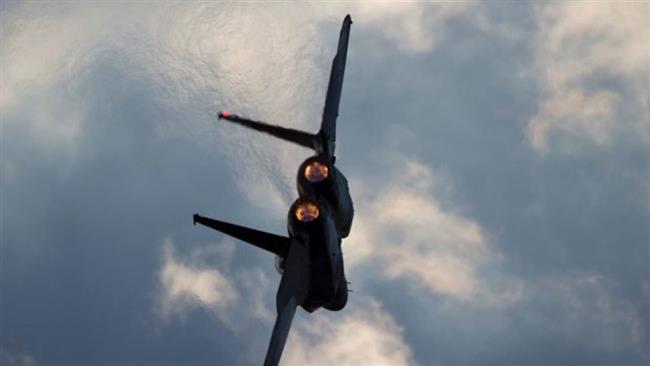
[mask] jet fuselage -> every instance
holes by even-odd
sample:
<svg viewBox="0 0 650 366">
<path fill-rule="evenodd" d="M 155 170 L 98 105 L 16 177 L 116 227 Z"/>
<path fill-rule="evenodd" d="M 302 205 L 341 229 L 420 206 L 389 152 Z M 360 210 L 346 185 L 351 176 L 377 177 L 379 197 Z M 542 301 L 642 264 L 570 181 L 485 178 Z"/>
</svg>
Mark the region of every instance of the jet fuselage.
<svg viewBox="0 0 650 366">
<path fill-rule="evenodd" d="M 313 156 L 304 161 L 298 170 L 297 181 L 299 197 L 290 208 L 288 216 L 288 231 L 290 236 L 304 236 L 304 241 L 308 244 L 310 265 L 309 270 L 308 290 L 302 306 L 305 310 L 312 312 L 321 306 L 331 310 L 339 310 L 343 308 L 347 301 L 348 288 L 345 276 L 341 246 L 341 239 L 349 234 L 353 216 L 353 209 L 347 181 L 343 174 L 331 163 L 319 156 Z M 318 212 L 315 217 L 304 217 L 302 208 L 308 209 L 308 205 L 313 205 L 317 208 L 312 212 Z"/>
<path fill-rule="evenodd" d="M 296 309 L 300 305 L 310 313 L 321 307 L 331 310 L 340 310 L 347 304 L 348 290 L 341 249 L 341 240 L 349 235 L 353 219 L 353 206 L 346 177 L 335 166 L 336 127 L 346 62 L 348 43 L 352 21 L 349 14 L 344 18 L 339 37 L 337 51 L 333 59 L 320 128 L 315 134 L 253 120 L 225 111 L 218 112 L 218 118 L 315 150 L 316 154 L 303 162 L 298 170 L 297 185 L 299 196 L 289 210 L 287 228 L 290 235 L 286 237 L 194 214 L 193 219 L 194 224 L 202 224 L 270 252 L 280 258 L 279 265 L 282 275 L 276 296 L 276 319 L 264 362 L 264 366 L 278 366 Z"/>
</svg>

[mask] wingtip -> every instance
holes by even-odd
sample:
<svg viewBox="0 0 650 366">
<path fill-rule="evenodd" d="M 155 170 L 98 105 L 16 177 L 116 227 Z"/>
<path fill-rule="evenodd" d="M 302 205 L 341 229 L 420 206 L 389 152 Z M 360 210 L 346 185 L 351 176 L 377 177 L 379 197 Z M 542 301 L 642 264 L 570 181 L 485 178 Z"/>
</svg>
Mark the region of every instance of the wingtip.
<svg viewBox="0 0 650 366">
<path fill-rule="evenodd" d="M 195 213 L 193 216 L 193 225 L 196 226 L 197 219 L 201 216 L 199 214 Z"/>
</svg>

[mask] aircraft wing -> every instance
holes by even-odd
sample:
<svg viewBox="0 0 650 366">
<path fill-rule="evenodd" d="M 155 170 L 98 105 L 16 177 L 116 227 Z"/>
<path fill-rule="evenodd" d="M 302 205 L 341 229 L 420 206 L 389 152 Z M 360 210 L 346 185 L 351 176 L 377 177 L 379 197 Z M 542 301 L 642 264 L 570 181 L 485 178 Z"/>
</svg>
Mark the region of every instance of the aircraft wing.
<svg viewBox="0 0 650 366">
<path fill-rule="evenodd" d="M 282 257 L 286 257 L 290 246 L 291 240 L 290 238 L 245 227 L 209 218 L 194 213 L 193 218 L 194 225 L 198 223 L 224 233 L 231 236 Z"/>
<path fill-rule="evenodd" d="M 264 366 L 274 366 L 278 365 L 284 348 L 297 307 L 304 301 L 308 287 L 309 276 L 308 272 L 309 266 L 309 259 L 308 240 L 295 237 L 292 240 L 287 257 L 285 261 L 285 268 L 276 297 L 277 317 L 267 351 Z"/>
<path fill-rule="evenodd" d="M 327 146 L 325 153 L 330 156 L 334 156 L 334 143 L 336 139 L 336 121 L 338 114 L 345 68 L 350 28 L 352 22 L 349 14 L 344 19 L 340 34 L 337 52 L 333 60 L 331 72 L 327 92 L 320 132 L 326 146 Z"/>
</svg>

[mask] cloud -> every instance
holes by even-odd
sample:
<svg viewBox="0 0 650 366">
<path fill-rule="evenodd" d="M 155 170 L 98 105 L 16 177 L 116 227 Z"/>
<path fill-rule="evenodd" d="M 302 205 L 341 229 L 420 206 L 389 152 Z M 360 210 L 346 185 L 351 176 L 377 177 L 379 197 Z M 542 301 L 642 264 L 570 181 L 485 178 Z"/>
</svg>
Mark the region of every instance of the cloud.
<svg viewBox="0 0 650 366">
<path fill-rule="evenodd" d="M 159 307 L 164 320 L 168 320 L 173 316 L 183 318 L 198 309 L 207 310 L 232 329 L 235 335 L 247 340 L 248 349 L 240 356 L 251 362 L 257 362 L 266 346 L 266 336 L 275 320 L 275 312 L 270 305 L 275 286 L 260 269 L 241 269 L 228 276 L 213 268 L 203 267 L 212 256 L 228 263 L 233 246 L 203 246 L 191 251 L 184 261 L 175 255 L 174 244 L 169 241 L 163 245 L 163 263 L 159 275 L 161 290 Z M 379 365 L 403 365 L 414 364 L 412 352 L 403 339 L 403 330 L 382 307 L 380 301 L 360 295 L 342 312 L 335 313 L 323 311 L 310 315 L 303 321 L 304 315 L 297 315 L 283 357 L 283 364 L 288 365 L 308 364 L 313 365 L 327 364 L 348 365 L 368 364 Z M 251 317 L 260 320 L 269 330 L 259 334 L 260 322 L 251 321 Z M 240 303 L 240 298 L 246 298 L 246 302 Z M 253 333 L 260 335 L 251 339 Z M 233 319 L 240 319 L 234 325 Z"/>
<path fill-rule="evenodd" d="M 520 289 L 510 288 L 501 293 L 481 279 L 480 268 L 489 263 L 498 263 L 500 258 L 490 247 L 483 230 L 478 222 L 464 216 L 444 201 L 451 186 L 450 179 L 443 174 L 434 174 L 429 167 L 416 161 L 406 160 L 396 164 L 401 167 L 392 172 L 394 176 L 386 180 L 382 186 L 375 188 L 361 180 L 353 180 L 352 190 L 357 198 L 358 213 L 355 219 L 355 228 L 344 244 L 346 264 L 354 271 L 354 266 L 361 266 L 365 263 L 381 263 L 381 275 L 390 279 L 404 278 L 414 279 L 434 293 L 450 296 L 459 299 L 468 299 L 480 294 L 484 296 L 494 291 L 490 296 L 494 300 L 517 299 Z"/>
<path fill-rule="evenodd" d="M 645 143 L 650 142 L 650 114 L 648 89 L 650 57 L 648 50 L 648 20 L 650 16 L 650 9 L 643 2 L 611 3 L 558 2 L 535 6 L 536 18 L 539 29 L 534 45 L 535 54 L 542 95 L 537 112 L 528 123 L 528 138 L 533 148 L 541 153 L 556 149 L 563 151 L 573 151 L 582 144 L 589 143 L 599 146 L 610 146 L 621 136 L 638 139 Z"/>
<path fill-rule="evenodd" d="M 477 11 L 477 2 L 469 1 L 447 2 L 430 2 L 424 1 L 408 2 L 356 2 L 351 4 L 349 10 L 362 26 L 368 26 L 382 33 L 385 38 L 393 42 L 399 49 L 409 52 L 421 53 L 431 51 L 439 41 L 446 37 L 446 28 L 447 22 L 457 17 Z"/>
<path fill-rule="evenodd" d="M 330 314 L 320 314 L 311 318 L 309 323 L 299 323 L 290 334 L 282 360 L 283 365 L 415 365 L 411 350 L 403 339 L 403 330 L 388 313 L 383 310 L 379 302 L 369 298 L 356 298 L 353 306 L 340 313 Z"/>
<path fill-rule="evenodd" d="M 223 320 L 228 319 L 226 310 L 238 303 L 239 294 L 235 286 L 217 269 L 202 266 L 197 264 L 197 258 L 205 255 L 205 251 L 197 252 L 191 256 L 195 258 L 186 263 L 175 256 L 174 245 L 170 240 L 163 245 L 163 264 L 158 274 L 158 278 L 161 289 L 159 300 L 159 306 L 163 320 L 167 320 L 174 315 L 182 316 L 198 308 L 210 311 Z"/>
<path fill-rule="evenodd" d="M 480 91 L 511 89 L 502 76 L 526 61 L 526 44 L 534 49 L 542 99 L 529 127 L 530 144 L 540 152 L 579 148 L 580 143 L 610 146 L 628 132 L 643 136 L 647 78 L 635 78 L 648 62 L 646 54 L 634 55 L 639 18 L 613 6 L 610 16 L 580 4 L 545 4 L 537 7 L 539 38 L 530 40 L 528 5 L 502 12 L 503 5 L 483 5 L 491 11 L 478 27 L 499 37 L 476 37 L 476 26 L 465 27 L 477 4 L 406 2 L 391 4 L 358 3 L 330 5 L 172 4 L 157 6 L 14 3 L 2 5 L 2 107 L 7 148 L 2 158 L 8 183 L 5 255 L 11 264 L 3 267 L 3 333 L 28 341 L 28 353 L 44 363 L 209 363 L 218 359 L 232 365 L 248 346 L 256 363 L 266 346 L 275 314 L 272 303 L 279 278 L 261 255 L 239 256 L 233 245 L 204 245 L 186 251 L 199 234 L 187 221 L 192 210 L 226 210 L 230 216 L 268 226 L 266 220 L 284 221 L 298 162 L 310 152 L 237 127 L 215 124 L 214 111 L 225 107 L 287 126 L 314 130 L 318 123 L 341 15 L 350 11 L 354 20 L 349 66 L 368 73 L 355 81 L 357 72 L 346 75 L 346 91 L 360 91 L 344 97 L 346 136 L 363 136 L 363 145 L 340 145 L 357 210 L 352 236 L 343 243 L 354 294 L 343 313 L 318 312 L 305 321 L 300 311 L 285 356 L 294 362 L 358 362 L 351 346 L 363 349 L 364 360 L 397 365 L 440 360 L 442 364 L 589 364 L 600 357 L 604 364 L 641 364 L 629 344 L 647 346 L 648 321 L 635 289 L 641 276 L 647 306 L 648 288 L 644 259 L 646 213 L 638 214 L 636 190 L 629 188 L 627 156 L 618 156 L 601 171 L 588 162 L 567 166 L 549 158 L 541 167 L 520 153 L 519 122 L 528 116 L 529 80 L 514 78 L 525 96 Z M 166 323 L 163 337 L 151 337 L 145 313 L 151 309 L 151 273 L 157 281 L 156 310 L 168 320 L 188 319 Z M 377 152 L 392 149 L 415 152 L 420 160 L 376 160 Z M 49 146 L 73 149 L 79 144 L 82 157 L 76 160 L 48 153 Z M 480 105 L 514 105 L 514 113 L 486 114 Z M 175 240 L 164 247 L 160 260 L 151 261 L 151 249 L 171 234 Z M 249 210 L 229 188 L 235 185 L 257 210 Z M 591 34 L 596 35 L 587 53 L 577 47 Z M 363 130 L 353 120 L 372 122 L 372 131 Z M 567 267 L 593 271 L 564 276 Z M 533 216 L 521 207 L 541 203 Z M 59 326 L 72 318 L 79 325 L 72 329 Z M 527 30 L 513 37 L 511 23 Z M 22 327 L 24 318 L 34 319 L 35 327 Z M 432 51 L 444 46 L 444 58 Z M 513 42 L 504 48 L 501 35 Z M 395 112 L 401 123 L 393 129 Z M 611 23 L 617 17 L 633 21 Z"/>
<path fill-rule="evenodd" d="M 41 146 L 58 148 L 75 144 L 86 122 L 88 101 L 84 88 L 94 67 L 113 50 L 121 33 L 113 30 L 121 24 L 134 20 L 134 14 L 119 14 L 119 8 L 104 6 L 73 6 L 69 4 L 33 4 L 26 3 L 9 5 L 3 9 L 2 43 L 2 81 L 0 103 L 7 124 L 25 124 Z"/>
<path fill-rule="evenodd" d="M 309 131 L 315 131 L 319 124 L 338 28 L 343 14 L 351 13 L 355 22 L 352 42 L 359 42 L 365 30 L 377 31 L 404 52 L 428 52 L 444 37 L 447 21 L 472 8 L 472 3 L 429 3 L 369 4 L 361 3 L 286 6 L 279 4 L 263 8 L 244 6 L 214 7 L 208 6 L 193 10 L 184 8 L 176 9 L 185 16 L 172 13 L 163 15 L 169 24 L 168 30 L 152 48 L 152 54 L 143 54 L 147 62 L 154 61 L 149 68 L 153 78 L 170 89 L 161 97 L 167 104 L 201 100 L 214 111 L 226 108 L 259 119 Z M 292 182 L 301 157 L 309 154 L 301 148 L 238 127 L 224 126 L 218 131 L 221 146 L 233 160 L 241 191 L 251 203 L 270 210 L 275 214 L 284 213 L 294 196 Z M 322 24 L 336 24 L 331 33 L 322 33 Z"/>
<path fill-rule="evenodd" d="M 167 118 L 158 121 L 161 131 L 170 134 L 193 134 L 199 144 L 213 147 L 216 133 L 223 150 L 239 163 L 232 165 L 243 185 L 242 191 L 252 203 L 284 210 L 291 199 L 291 183 L 299 157 L 298 147 L 281 143 L 236 127 L 225 127 L 211 134 L 215 111 L 226 108 L 292 127 L 314 130 L 321 113 L 331 60 L 338 33 L 321 33 L 323 23 L 338 24 L 347 11 L 355 18 L 354 37 L 360 37 L 364 29 L 376 30 L 399 48 L 408 52 L 427 52 L 444 36 L 447 21 L 472 8 L 473 2 L 437 3 L 410 2 L 395 4 L 369 4 L 361 3 L 290 6 L 278 4 L 255 8 L 247 4 L 202 4 L 198 6 L 175 4 L 153 8 L 140 4 L 127 6 L 68 4 L 13 4 L 3 10 L 2 54 L 3 60 L 2 107 L 9 125 L 22 124 L 46 147 L 73 149 L 88 121 L 87 79 L 99 65 L 108 64 L 123 71 L 116 74 L 122 84 L 150 86 Z M 260 185 L 278 187 L 274 196 L 257 194 L 254 188 Z"/>
</svg>

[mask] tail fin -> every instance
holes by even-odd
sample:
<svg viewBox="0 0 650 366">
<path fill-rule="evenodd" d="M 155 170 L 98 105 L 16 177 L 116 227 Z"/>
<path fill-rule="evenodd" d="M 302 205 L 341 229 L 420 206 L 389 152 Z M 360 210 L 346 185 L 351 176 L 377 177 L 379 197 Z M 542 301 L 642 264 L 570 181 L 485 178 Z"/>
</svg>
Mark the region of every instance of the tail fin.
<svg viewBox="0 0 650 366">
<path fill-rule="evenodd" d="M 292 129 L 272 125 L 262 122 L 244 118 L 232 113 L 224 111 L 218 113 L 218 118 L 233 122 L 258 131 L 263 132 L 314 150 L 321 154 L 330 158 L 334 158 L 336 135 L 336 121 L 338 114 L 345 68 L 350 29 L 352 22 L 349 13 L 344 19 L 340 34 L 337 51 L 332 63 L 332 67 L 326 97 L 321 125 L 318 134 L 312 134 Z"/>
<path fill-rule="evenodd" d="M 226 111 L 218 112 L 218 118 L 238 124 L 254 130 L 266 133 L 284 140 L 292 142 L 305 147 L 319 151 L 320 149 L 320 138 L 316 135 L 293 129 L 272 125 L 266 123 L 244 118 Z"/>
<path fill-rule="evenodd" d="M 324 154 L 328 156 L 334 156 L 336 136 L 336 121 L 338 114 L 346 62 L 348 44 L 350 29 L 352 22 L 349 13 L 344 19 L 340 33 L 337 52 L 333 60 L 323 113 L 323 117 L 319 134 L 322 137 L 324 146 Z"/>
</svg>

